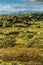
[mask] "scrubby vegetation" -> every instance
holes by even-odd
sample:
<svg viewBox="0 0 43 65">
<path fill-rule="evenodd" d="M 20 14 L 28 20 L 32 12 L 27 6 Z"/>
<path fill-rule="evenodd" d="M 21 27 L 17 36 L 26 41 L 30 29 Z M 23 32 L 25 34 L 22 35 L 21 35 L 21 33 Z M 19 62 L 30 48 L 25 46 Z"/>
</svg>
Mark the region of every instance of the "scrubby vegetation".
<svg viewBox="0 0 43 65">
<path fill-rule="evenodd" d="M 43 65 L 43 13 L 33 13 L 31 14 L 24 14 L 10 15 L 0 15 L 0 65 Z"/>
</svg>

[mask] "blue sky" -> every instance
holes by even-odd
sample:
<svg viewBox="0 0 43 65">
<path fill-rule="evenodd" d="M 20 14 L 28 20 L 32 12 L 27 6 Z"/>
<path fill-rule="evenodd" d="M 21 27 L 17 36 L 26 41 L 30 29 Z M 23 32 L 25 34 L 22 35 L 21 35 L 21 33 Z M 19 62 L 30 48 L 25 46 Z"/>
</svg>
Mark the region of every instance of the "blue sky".
<svg viewBox="0 0 43 65">
<path fill-rule="evenodd" d="M 40 11 L 38 12 L 43 12 L 43 0 L 0 0 L 0 14 L 8 14 L 21 12 L 28 13 L 26 12 L 31 12 L 34 11 L 32 12 Z"/>
</svg>

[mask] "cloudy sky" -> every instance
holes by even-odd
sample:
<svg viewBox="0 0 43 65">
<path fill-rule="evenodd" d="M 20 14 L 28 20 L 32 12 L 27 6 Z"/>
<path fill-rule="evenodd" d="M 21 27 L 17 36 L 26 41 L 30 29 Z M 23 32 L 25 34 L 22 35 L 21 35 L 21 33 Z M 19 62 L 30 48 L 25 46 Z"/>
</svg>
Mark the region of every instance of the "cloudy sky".
<svg viewBox="0 0 43 65">
<path fill-rule="evenodd" d="M 15 13 L 22 12 L 26 13 L 29 12 L 27 13 L 31 12 L 35 12 L 40 11 L 38 12 L 43 12 L 43 0 L 0 0 L 0 14 L 6 14 Z"/>
</svg>

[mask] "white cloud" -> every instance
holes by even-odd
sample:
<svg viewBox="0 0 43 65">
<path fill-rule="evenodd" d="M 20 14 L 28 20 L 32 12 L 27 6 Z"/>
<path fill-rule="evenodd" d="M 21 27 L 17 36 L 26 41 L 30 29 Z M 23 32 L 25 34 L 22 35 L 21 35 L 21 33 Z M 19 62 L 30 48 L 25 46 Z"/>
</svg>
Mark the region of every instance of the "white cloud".
<svg viewBox="0 0 43 65">
<path fill-rule="evenodd" d="M 8 14 L 12 13 L 16 13 L 20 11 L 24 12 L 25 10 L 25 12 L 30 11 L 43 11 L 43 5 L 38 6 L 40 5 L 33 5 L 29 4 L 31 5 L 27 4 L 9 4 L 7 5 L 0 5 L 0 14 L 7 14 L 8 12 Z"/>
<path fill-rule="evenodd" d="M 0 5 L 0 13 L 6 13 L 4 12 L 9 13 L 10 13 L 22 11 L 25 11 L 26 9 L 27 8 L 23 7 L 22 6 L 17 4 L 15 5 L 7 4 L 9 5 Z"/>
</svg>

